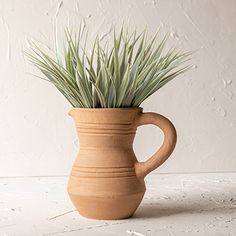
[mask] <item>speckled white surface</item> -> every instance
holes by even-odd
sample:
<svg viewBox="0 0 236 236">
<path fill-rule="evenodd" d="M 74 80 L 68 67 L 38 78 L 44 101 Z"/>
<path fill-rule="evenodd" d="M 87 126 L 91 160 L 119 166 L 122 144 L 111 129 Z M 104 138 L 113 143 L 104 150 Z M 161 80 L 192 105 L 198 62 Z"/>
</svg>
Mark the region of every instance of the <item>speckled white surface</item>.
<svg viewBox="0 0 236 236">
<path fill-rule="evenodd" d="M 219 0 L 125 0 L 116 1 L 110 0 L 50 0 L 0 0 L 0 70 L 1 74 L 0 99 L 0 176 L 14 176 L 61 175 L 68 174 L 77 151 L 78 143 L 72 121 L 67 115 L 70 106 L 58 92 L 50 85 L 26 73 L 35 72 L 29 64 L 24 60 L 21 52 L 26 42 L 26 38 L 34 37 L 53 46 L 53 36 L 57 35 L 56 40 L 60 45 L 63 28 L 68 25 L 76 27 L 82 18 L 93 36 L 98 32 L 104 39 L 108 37 L 112 24 L 120 26 L 123 21 L 132 29 L 135 25 L 140 30 L 147 26 L 150 32 L 154 32 L 159 26 L 162 32 L 170 31 L 172 37 L 169 45 L 176 44 L 187 50 L 197 50 L 194 56 L 193 64 L 197 66 L 183 77 L 174 81 L 167 85 L 143 104 L 144 110 L 158 112 L 170 118 L 176 126 L 178 134 L 178 143 L 175 151 L 169 160 L 157 171 L 162 172 L 196 172 L 219 171 L 235 171 L 236 162 L 235 153 L 236 127 L 236 102 L 235 98 L 236 90 L 236 33 L 235 29 L 236 15 L 236 0 L 223 1 Z M 140 129 L 134 146 L 139 160 L 143 160 L 152 154 L 161 142 L 161 132 L 151 126 Z"/>
<path fill-rule="evenodd" d="M 173 175 L 161 174 L 163 175 L 153 174 L 147 177 L 147 191 L 143 201 L 133 218 L 124 220 L 114 221 L 101 221 L 89 220 L 81 217 L 74 209 L 66 192 L 66 177 L 17 178 L 0 178 L 0 236 L 7 236 L 95 236 L 194 236 L 236 236 L 236 173 L 229 173 L 227 174 L 185 174 Z"/>
</svg>

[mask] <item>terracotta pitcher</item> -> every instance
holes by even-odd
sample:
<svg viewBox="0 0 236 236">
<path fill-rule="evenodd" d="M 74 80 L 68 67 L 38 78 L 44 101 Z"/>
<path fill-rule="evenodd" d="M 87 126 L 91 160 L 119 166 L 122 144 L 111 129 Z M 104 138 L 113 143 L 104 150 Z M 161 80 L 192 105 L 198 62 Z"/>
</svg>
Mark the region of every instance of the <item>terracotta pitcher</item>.
<svg viewBox="0 0 236 236">
<path fill-rule="evenodd" d="M 156 113 L 143 113 L 141 108 L 110 108 L 100 109 L 74 108 L 69 113 L 73 118 L 79 137 L 80 149 L 72 169 L 68 185 L 68 191 L 71 199 L 77 209 L 81 215 L 89 218 L 106 220 L 127 218 L 132 216 L 142 200 L 145 192 L 145 184 L 144 180 L 145 176 L 163 163 L 171 155 L 176 143 L 176 132 L 174 127 L 168 119 Z M 144 162 L 138 162 L 136 158 L 132 147 L 137 127 L 143 125 L 152 124 L 158 126 L 164 133 L 164 142 L 158 151 L 150 158 Z"/>
</svg>

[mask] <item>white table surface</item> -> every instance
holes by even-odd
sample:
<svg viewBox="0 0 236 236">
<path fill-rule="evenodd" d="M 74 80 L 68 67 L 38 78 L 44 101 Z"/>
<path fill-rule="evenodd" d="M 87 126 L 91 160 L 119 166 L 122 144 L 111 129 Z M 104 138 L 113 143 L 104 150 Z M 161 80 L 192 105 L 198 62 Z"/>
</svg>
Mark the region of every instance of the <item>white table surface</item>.
<svg viewBox="0 0 236 236">
<path fill-rule="evenodd" d="M 88 236 L 92 235 L 97 236 L 163 236 L 179 236 L 192 235 L 223 236 L 227 235 L 232 236 L 236 235 L 236 173 L 224 173 L 212 174 L 155 174 L 149 175 L 146 179 L 147 192 L 143 201 L 133 218 L 116 221 L 99 221 L 86 219 L 82 217 L 75 210 L 66 192 L 67 176 L 55 177 L 24 177 L 0 178 L 0 236 Z"/>
</svg>

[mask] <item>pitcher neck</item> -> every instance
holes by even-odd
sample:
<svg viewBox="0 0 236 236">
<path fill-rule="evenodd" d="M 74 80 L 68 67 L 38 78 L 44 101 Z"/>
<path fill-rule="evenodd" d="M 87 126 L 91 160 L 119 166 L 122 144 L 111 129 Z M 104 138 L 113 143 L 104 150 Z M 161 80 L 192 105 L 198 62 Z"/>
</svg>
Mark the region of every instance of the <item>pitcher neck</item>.
<svg viewBox="0 0 236 236">
<path fill-rule="evenodd" d="M 98 148 L 101 146 L 108 148 L 120 147 L 124 148 L 128 148 L 132 147 L 133 142 L 136 131 L 136 127 L 134 122 L 137 115 L 142 112 L 142 108 L 115 108 L 97 109 L 77 108 L 73 108 L 69 113 L 74 120 L 77 132 L 79 137 L 80 143 L 80 148 Z"/>
</svg>

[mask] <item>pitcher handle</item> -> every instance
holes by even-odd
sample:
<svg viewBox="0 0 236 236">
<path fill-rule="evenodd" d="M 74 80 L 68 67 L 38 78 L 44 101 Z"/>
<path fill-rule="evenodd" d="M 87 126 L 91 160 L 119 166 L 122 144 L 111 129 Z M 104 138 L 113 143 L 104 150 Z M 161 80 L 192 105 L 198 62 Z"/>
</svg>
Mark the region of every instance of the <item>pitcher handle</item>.
<svg viewBox="0 0 236 236">
<path fill-rule="evenodd" d="M 135 171 L 138 178 L 143 178 L 152 171 L 159 167 L 162 164 L 166 161 L 173 151 L 175 147 L 177 136 L 175 128 L 173 124 L 165 117 L 159 114 L 151 112 L 146 112 L 148 113 L 140 113 L 135 120 L 135 124 L 137 127 L 143 125 L 152 124 L 157 126 L 163 131 L 164 135 L 164 140 L 161 146 L 157 152 L 150 157 L 147 161 L 143 162 L 136 162 L 135 165 Z"/>
</svg>

